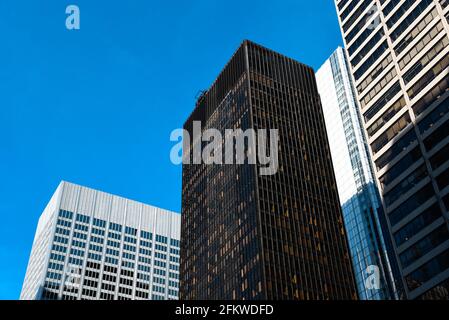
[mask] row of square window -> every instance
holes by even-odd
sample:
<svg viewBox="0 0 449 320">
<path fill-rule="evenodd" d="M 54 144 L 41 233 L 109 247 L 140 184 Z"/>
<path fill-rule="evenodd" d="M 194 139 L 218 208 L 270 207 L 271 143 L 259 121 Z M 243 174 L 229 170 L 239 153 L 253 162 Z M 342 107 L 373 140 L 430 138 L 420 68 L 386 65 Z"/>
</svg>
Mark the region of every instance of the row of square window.
<svg viewBox="0 0 449 320">
<path fill-rule="evenodd" d="M 55 271 L 49 270 L 47 273 L 48 280 L 55 280 L 60 282 L 62 279 L 62 272 Z M 89 277 L 86 274 L 86 278 L 84 281 L 84 286 L 92 287 L 96 288 L 98 285 L 98 279 L 88 280 Z M 153 278 L 153 283 L 165 286 L 167 284 L 166 279 L 155 276 Z M 126 285 L 132 287 L 133 287 L 134 281 L 133 279 L 120 278 L 120 284 Z M 115 282 L 118 276 L 114 276 L 104 275 L 107 277 L 103 277 L 103 281 L 110 282 Z M 177 290 L 180 284 L 176 281 L 170 280 L 168 282 L 168 286 Z M 113 284 L 103 283 L 102 288 L 103 289 L 111 291 L 115 291 L 108 288 L 114 285 Z M 148 288 L 148 285 L 143 283 L 137 282 L 136 287 L 143 289 Z M 55 286 L 59 287 L 59 284 L 54 283 Z M 149 280 L 143 280 L 148 282 Z"/>
<path fill-rule="evenodd" d="M 64 269 L 64 265 L 60 263 L 54 262 L 50 262 L 48 268 L 50 270 L 61 271 Z M 157 275 L 165 277 L 166 275 L 166 270 L 160 269 L 155 267 L 153 270 L 154 275 Z M 117 268 L 105 265 L 104 268 L 104 272 L 112 272 L 116 277 L 117 272 Z M 150 281 L 150 275 L 143 273 L 138 273 L 138 279 L 146 281 Z M 169 272 L 169 278 L 178 280 L 179 273 L 174 272 Z M 142 268 L 141 272 L 142 271 L 150 273 L 152 268 Z M 128 272 L 127 270 L 121 270 L 121 274 L 126 276 Z M 89 268 L 89 263 L 91 266 L 95 263 L 89 262 L 87 267 Z M 97 271 L 101 265 L 98 264 Z M 133 277 L 132 273 L 128 276 Z M 86 274 L 87 276 L 89 271 L 87 271 Z"/>
<path fill-rule="evenodd" d="M 63 234 L 60 230 L 56 230 L 57 234 L 55 237 L 54 241 L 60 243 L 64 244 L 68 244 L 68 238 L 63 237 L 58 235 Z M 108 240 L 107 244 L 112 247 L 119 248 L 121 243 L 112 240 Z M 87 235 L 82 234 L 75 232 L 74 234 L 74 238 L 83 240 L 87 240 Z M 129 251 L 136 252 L 136 247 L 128 244 L 124 244 L 124 248 L 122 249 Z M 91 241 L 96 243 L 103 244 L 104 243 L 103 239 L 96 237 L 92 236 Z M 167 250 L 167 247 L 156 244 L 155 249 L 161 251 Z M 73 240 L 71 245 L 77 244 L 81 244 L 78 246 L 85 248 L 85 243 L 76 241 L 78 240 Z M 146 242 L 142 242 L 141 240 L 141 245 L 151 248 L 153 244 Z M 179 255 L 179 249 L 170 249 L 170 253 Z"/>
<path fill-rule="evenodd" d="M 75 239 L 84 238 L 80 240 L 86 240 L 82 235 L 75 232 L 74 237 L 76 238 L 72 240 L 72 246 L 79 247 L 85 249 L 87 244 L 84 242 Z M 63 244 L 67 245 L 69 240 L 65 237 L 59 236 L 59 233 L 57 229 L 58 234 L 55 236 L 54 241 L 56 243 Z M 94 244 L 90 244 L 88 249 L 102 253 L 103 247 Z M 132 252 L 136 252 L 136 247 L 131 245 L 124 244 L 123 250 Z M 152 251 L 143 248 L 139 248 L 139 253 L 141 254 L 150 256 Z M 120 243 L 114 241 L 108 240 L 107 245 L 113 247 L 118 248 L 120 247 Z M 108 248 L 106 253 L 112 255 L 119 256 L 119 251 Z M 167 259 L 166 254 L 156 252 L 155 254 L 156 258 L 163 259 Z M 155 247 L 156 250 L 163 251 L 167 247 L 156 244 Z M 179 250 L 171 248 L 170 251 L 171 254 L 179 255 Z M 54 247 L 56 251 L 65 252 L 60 246 L 55 244 Z M 170 261 L 179 263 L 179 258 L 170 256 Z M 100 242 L 103 243 L 103 241 L 99 241 L 100 239 L 96 237 L 91 237 L 91 240 L 96 243 Z M 152 243 L 149 243 L 150 248 Z M 134 261 L 134 258 L 130 259 Z"/>
<path fill-rule="evenodd" d="M 48 271 L 47 274 L 47 279 L 46 283 L 52 283 L 53 288 L 59 287 L 59 285 L 55 283 L 50 281 L 62 281 L 62 274 L 58 272 Z M 162 278 L 157 277 L 153 277 L 153 283 L 157 284 L 153 286 L 153 291 L 161 293 L 165 293 L 165 288 L 158 285 L 166 286 L 166 280 Z M 130 279 L 120 278 L 120 284 L 130 287 L 133 287 L 134 281 Z M 103 290 L 114 291 L 116 286 L 113 284 L 103 283 L 101 287 Z M 96 288 L 99 282 L 90 280 L 85 280 L 84 285 L 85 286 Z M 169 289 L 177 294 L 178 288 L 178 283 L 174 281 L 169 281 L 169 286 L 175 289 Z M 139 287 L 141 287 L 145 284 L 140 284 Z"/>
<path fill-rule="evenodd" d="M 124 295 L 128 295 L 129 297 L 118 295 L 117 300 L 131 300 L 131 294 L 129 289 L 120 287 L 118 292 Z M 96 292 L 92 290 L 83 289 L 82 294 L 83 298 L 87 299 L 96 297 Z M 105 300 L 114 300 L 115 295 L 111 293 L 101 292 L 100 295 L 100 299 Z M 65 292 L 62 296 L 62 300 L 77 300 L 77 296 L 73 295 L 69 292 Z M 141 298 L 148 299 L 149 295 L 146 293 L 136 291 L 136 297 Z M 157 294 L 152 294 L 152 300 L 165 300 L 165 297 Z M 168 290 L 170 295 L 177 299 L 177 295 L 175 291 Z M 56 299 L 56 297 L 53 298 Z"/>
<path fill-rule="evenodd" d="M 62 273 L 56 272 L 49 270 L 47 273 L 46 287 L 51 289 L 52 288 L 58 290 L 60 285 L 58 283 L 52 282 L 55 280 L 60 282 L 62 279 Z M 179 281 L 169 280 L 168 282 L 169 290 L 174 290 L 176 293 L 179 288 Z M 85 279 L 83 285 L 89 287 L 96 288 L 98 285 L 98 280 L 91 280 Z M 157 277 L 153 277 L 153 282 L 157 284 L 166 285 L 166 280 L 162 278 Z M 117 277 L 115 276 L 103 275 L 103 281 L 110 282 L 115 282 Z M 120 283 L 131 286 L 133 285 L 133 281 L 124 278 L 120 278 Z M 148 285 L 140 282 L 136 282 L 136 287 L 142 289 L 147 289 Z M 150 282 L 150 277 L 146 275 L 138 274 L 140 280 L 146 281 Z M 109 286 L 113 284 L 103 283 L 101 288 L 105 290 L 113 291 L 115 290 L 109 290 Z M 129 283 L 124 282 L 129 280 Z M 88 278 L 87 274 L 85 278 Z"/>
<path fill-rule="evenodd" d="M 71 228 L 71 224 L 69 222 L 62 220 L 58 220 L 57 224 L 60 226 L 56 228 L 56 233 L 68 236 L 70 233 L 70 231 L 61 227 Z M 88 227 L 77 224 L 75 226 L 75 230 L 80 231 L 80 232 L 74 232 L 74 237 L 81 238 L 79 239 L 87 240 L 87 234 L 81 233 L 82 232 L 88 232 Z M 109 232 L 107 237 L 117 240 L 121 240 L 121 235 L 113 232 Z M 178 248 L 171 248 L 171 251 L 175 252 L 179 252 L 179 244 L 179 240 L 171 239 L 172 245 L 178 247 Z M 137 239 L 129 236 L 125 236 L 123 241 L 134 244 L 137 244 Z M 105 232 L 96 228 L 92 228 L 92 234 L 101 236 L 105 236 Z M 157 250 L 167 251 L 167 246 L 156 244 L 155 246 Z M 162 236 L 156 235 L 156 242 L 162 242 L 168 238 Z M 141 239 L 139 244 L 146 246 L 151 247 L 151 242 L 146 241 Z M 98 242 L 102 238 L 95 237 Z M 166 238 L 164 239 L 158 239 L 158 237 Z"/>
<path fill-rule="evenodd" d="M 55 253 L 51 253 L 50 260 L 63 262 L 66 256 Z M 81 266 L 83 265 L 83 260 L 75 257 L 69 257 L 69 264 Z M 117 258 L 105 257 L 105 263 L 111 264 L 118 265 L 119 262 Z M 134 269 L 136 263 L 127 261 L 122 261 L 122 267 Z M 152 267 L 145 265 L 138 264 L 138 270 L 150 273 Z M 167 264 L 166 262 L 155 260 L 153 264 L 155 267 L 166 268 Z M 89 258 L 94 260 L 101 261 L 101 256 L 89 252 Z M 169 263 L 169 270 L 179 272 L 179 266 Z M 78 251 L 81 251 L 75 249 L 73 254 L 78 255 Z"/>
<path fill-rule="evenodd" d="M 76 214 L 76 221 L 84 223 L 89 224 L 90 220 L 90 217 L 80 214 Z M 69 219 L 73 219 L 73 213 L 69 211 L 64 210 L 60 210 L 59 217 Z M 93 222 L 94 226 L 102 228 L 106 228 L 106 221 L 95 218 L 94 217 Z M 121 232 L 123 228 L 122 225 L 110 222 L 109 225 L 109 229 L 114 231 Z M 131 227 L 125 226 L 125 233 L 133 236 L 137 236 L 138 230 Z M 153 233 L 141 230 L 140 234 L 142 238 L 149 240 L 153 239 Z M 163 243 L 168 244 L 168 237 L 163 236 L 159 235 L 156 235 L 156 241 Z M 180 247 L 180 241 L 175 239 L 170 239 L 170 246 Z"/>
<path fill-rule="evenodd" d="M 83 262 L 81 259 L 70 256 L 69 259 L 69 263 L 77 265 L 82 266 Z M 135 263 L 130 261 L 122 260 L 122 267 L 132 269 L 135 267 Z M 84 251 L 76 249 L 71 249 L 70 254 L 80 257 L 84 257 Z M 88 258 L 92 260 L 101 261 L 102 255 L 96 254 L 89 252 Z M 109 257 L 106 257 L 105 261 L 106 263 L 118 265 L 119 263 L 118 259 Z M 59 255 L 53 253 L 51 257 L 52 260 L 60 261 L 64 261 L 64 256 Z M 163 261 L 155 260 L 153 264 L 158 267 L 165 268 L 167 264 Z M 150 272 L 151 267 L 146 265 L 142 265 L 138 264 L 138 269 L 142 271 Z M 139 257 L 139 262 L 151 265 L 151 260 L 145 258 Z M 171 264 L 169 264 L 170 269 L 174 271 L 179 271 L 179 266 Z M 129 259 L 132 257 L 123 257 Z"/>
</svg>

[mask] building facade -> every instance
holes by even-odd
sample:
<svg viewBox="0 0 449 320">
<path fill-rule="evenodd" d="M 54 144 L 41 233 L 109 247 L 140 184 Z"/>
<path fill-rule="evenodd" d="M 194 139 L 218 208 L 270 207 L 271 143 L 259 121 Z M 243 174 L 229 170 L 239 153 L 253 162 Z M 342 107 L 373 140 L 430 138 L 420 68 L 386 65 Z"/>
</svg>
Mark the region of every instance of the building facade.
<svg viewBox="0 0 449 320">
<path fill-rule="evenodd" d="M 363 128 L 344 50 L 339 47 L 316 73 L 318 89 L 321 99 L 340 200 L 344 219 L 359 297 L 364 300 L 388 300 L 397 298 L 395 278 L 393 274 L 393 269 L 398 272 L 394 255 L 388 256 L 392 246 L 379 194 L 377 188 L 369 156 L 368 146 L 364 135 Z M 377 273 L 379 277 L 376 282 L 370 283 L 369 278 Z"/>
<path fill-rule="evenodd" d="M 373 161 L 377 183 L 382 196 L 382 200 L 405 291 L 404 298 L 415 299 L 449 299 L 449 232 L 448 228 L 449 208 L 449 55 L 449 27 L 448 20 L 449 2 L 444 0 L 336 0 L 336 5 L 351 72 L 355 86 L 365 131 Z"/>
<path fill-rule="evenodd" d="M 203 130 L 213 128 L 223 132 L 227 129 L 279 129 L 278 172 L 272 175 L 260 175 L 261 164 L 252 164 L 248 161 L 239 165 L 210 165 L 191 161 L 183 166 L 181 267 L 180 299 L 243 299 L 247 300 L 266 299 L 356 299 L 357 295 L 339 202 L 319 96 L 317 90 L 314 72 L 311 68 L 249 41 L 244 41 L 209 90 L 200 97 L 184 128 L 192 136 L 195 121 L 201 122 Z M 191 158 L 195 148 L 195 143 L 184 149 L 185 158 Z M 255 151 L 248 144 L 245 150 L 248 157 Z"/>
<path fill-rule="evenodd" d="M 24 300 L 150 300 L 178 299 L 179 286 L 180 215 L 175 213 L 63 181 L 57 189 L 39 220 L 27 270 L 20 298 Z"/>
</svg>

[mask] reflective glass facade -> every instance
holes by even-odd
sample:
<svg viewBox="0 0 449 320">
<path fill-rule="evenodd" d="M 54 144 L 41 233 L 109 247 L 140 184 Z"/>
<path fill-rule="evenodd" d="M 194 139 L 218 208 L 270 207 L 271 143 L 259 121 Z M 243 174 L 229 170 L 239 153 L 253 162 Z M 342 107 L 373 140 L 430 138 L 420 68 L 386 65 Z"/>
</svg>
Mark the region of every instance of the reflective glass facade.
<svg viewBox="0 0 449 320">
<path fill-rule="evenodd" d="M 279 171 L 273 176 L 259 176 L 260 165 L 223 165 L 183 164 L 181 264 L 181 299 L 356 299 L 357 295 L 332 166 L 326 131 L 314 74 L 311 68 L 246 40 L 237 51 L 209 90 L 200 97 L 195 109 L 185 124 L 185 130 L 192 132 L 193 121 L 201 121 L 204 128 L 215 128 L 220 131 L 237 128 L 279 129 Z M 193 144 L 188 151 L 193 154 Z"/>
<path fill-rule="evenodd" d="M 336 178 L 344 220 L 346 228 L 359 297 L 364 300 L 387 300 L 396 298 L 396 287 L 392 270 L 398 271 L 394 261 L 395 255 L 388 256 L 388 252 L 392 253 L 391 242 L 373 172 L 370 161 L 368 148 L 364 134 L 357 103 L 353 91 L 352 83 L 343 48 L 338 48 L 316 73 L 318 88 L 321 98 Z M 380 286 L 367 286 L 366 284 L 373 272 L 369 266 L 379 267 L 379 274 Z"/>
<path fill-rule="evenodd" d="M 335 0 L 350 67 L 374 165 L 376 178 L 380 190 L 389 228 L 405 291 L 403 297 L 411 299 L 449 299 L 448 281 L 449 277 L 449 238 L 448 233 L 449 209 L 447 201 L 449 190 L 449 155 L 448 151 L 449 137 L 449 34 L 448 13 L 449 7 L 447 0 L 349 0 Z"/>
</svg>

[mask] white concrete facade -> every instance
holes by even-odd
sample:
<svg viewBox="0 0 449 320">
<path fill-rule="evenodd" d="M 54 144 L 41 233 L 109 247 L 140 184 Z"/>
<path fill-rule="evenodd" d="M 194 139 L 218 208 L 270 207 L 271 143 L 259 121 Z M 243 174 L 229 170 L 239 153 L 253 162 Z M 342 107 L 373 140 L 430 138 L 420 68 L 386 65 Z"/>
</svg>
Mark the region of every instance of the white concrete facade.
<svg viewBox="0 0 449 320">
<path fill-rule="evenodd" d="M 401 275 L 404 292 L 401 297 L 411 299 L 449 299 L 449 233 L 447 227 L 449 220 L 449 134 L 445 128 L 449 128 L 449 0 L 335 0 L 337 11 L 350 69 L 375 170 L 376 179 L 380 192 Z"/>
<path fill-rule="evenodd" d="M 106 300 L 129 299 L 158 300 L 177 299 L 179 284 L 179 263 L 180 215 L 176 213 L 66 182 L 61 182 L 39 220 L 30 258 L 20 299 L 30 300 L 37 299 L 102 299 Z"/>
</svg>

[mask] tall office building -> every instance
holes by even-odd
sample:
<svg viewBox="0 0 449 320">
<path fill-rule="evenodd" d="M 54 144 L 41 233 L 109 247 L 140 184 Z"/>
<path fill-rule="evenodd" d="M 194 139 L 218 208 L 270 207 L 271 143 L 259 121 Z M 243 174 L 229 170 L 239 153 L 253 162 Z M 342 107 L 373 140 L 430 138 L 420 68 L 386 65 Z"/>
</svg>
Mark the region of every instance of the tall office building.
<svg viewBox="0 0 449 320">
<path fill-rule="evenodd" d="M 275 175 L 260 175 L 260 169 L 265 166 L 248 161 L 240 165 L 211 165 L 191 161 L 183 166 L 181 265 L 180 299 L 356 299 L 357 295 L 332 166 L 324 121 L 314 73 L 311 68 L 249 41 L 244 41 L 209 90 L 200 97 L 193 112 L 185 123 L 185 130 L 193 137 L 194 121 L 200 121 L 203 130 L 214 128 L 223 133 L 228 129 L 279 129 L 279 168 Z M 195 154 L 195 142 L 184 150 L 186 159 Z M 247 160 L 255 150 L 246 144 Z"/>
<path fill-rule="evenodd" d="M 178 298 L 179 278 L 179 257 L 180 215 L 175 213 L 62 181 L 40 218 L 37 229 L 25 278 L 20 299 L 31 300 L 39 299 L 88 300 L 100 299 L 105 300 L 161 300 Z"/>
<path fill-rule="evenodd" d="M 448 21 L 449 1 L 443 0 L 337 0 L 336 5 L 349 63 L 355 86 L 366 133 L 385 212 L 407 298 L 412 299 L 449 299 L 449 233 L 448 229 L 449 207 L 449 75 L 449 26 Z"/>
<path fill-rule="evenodd" d="M 369 151 L 363 131 L 362 124 L 344 51 L 342 48 L 338 48 L 316 73 L 318 89 L 321 99 L 337 184 L 349 245 L 359 297 L 364 300 L 388 300 L 397 298 L 396 286 L 392 270 L 397 270 L 395 263 L 395 255 L 389 257 L 388 252 L 392 252 L 390 238 L 386 223 L 369 156 Z M 379 276 L 378 282 L 367 286 L 368 279 L 376 272 Z"/>
</svg>

